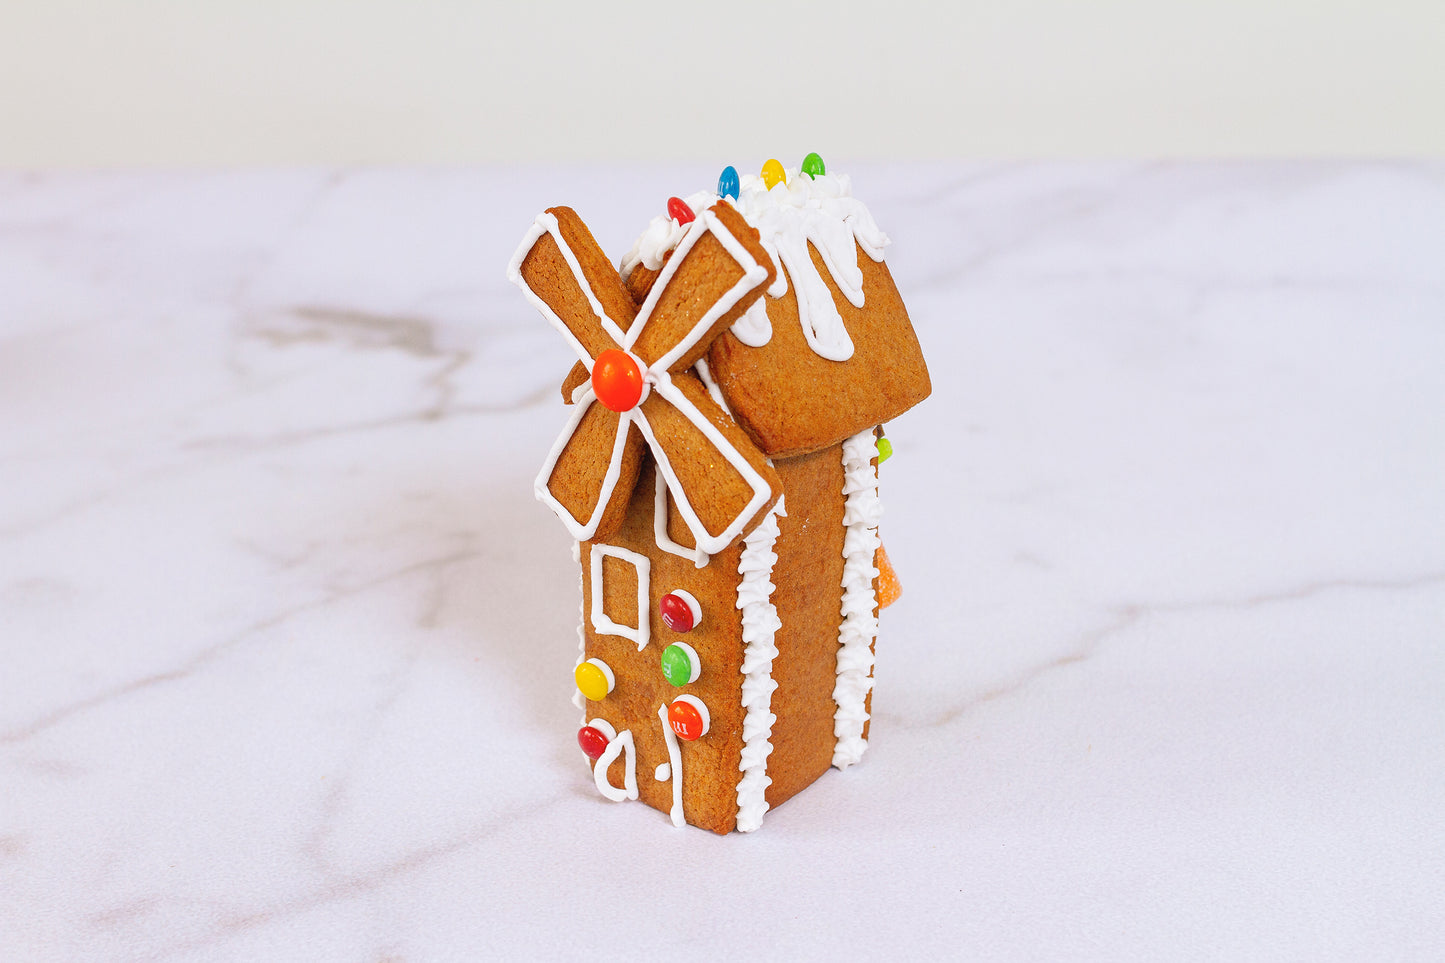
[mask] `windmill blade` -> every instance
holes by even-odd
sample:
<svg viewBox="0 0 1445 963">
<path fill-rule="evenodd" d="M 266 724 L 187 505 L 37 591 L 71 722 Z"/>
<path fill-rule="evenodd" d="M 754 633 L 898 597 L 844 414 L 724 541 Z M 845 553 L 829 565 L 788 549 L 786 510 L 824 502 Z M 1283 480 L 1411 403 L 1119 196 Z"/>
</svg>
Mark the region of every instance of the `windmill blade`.
<svg viewBox="0 0 1445 963">
<path fill-rule="evenodd" d="M 632 412 L 620 414 L 597 402 L 589 389 L 583 393 L 535 481 L 536 496 L 555 511 L 576 540 L 606 539 L 621 525 L 640 470 L 645 444 Z"/>
<path fill-rule="evenodd" d="M 638 310 L 624 283 L 584 223 L 570 208 L 554 207 L 539 215 L 509 263 L 508 276 L 566 339 L 586 365 L 602 351 L 621 346 Z"/>
<path fill-rule="evenodd" d="M 574 403 L 573 396 L 577 389 L 590 380 L 590 372 L 586 363 L 579 360 L 571 369 L 561 385 L 560 390 L 564 404 L 570 405 Z"/>
<path fill-rule="evenodd" d="M 709 555 L 718 553 L 761 521 L 783 490 L 776 472 L 744 433 L 708 395 L 699 378 L 685 373 L 661 379 L 634 415 L 656 458 L 658 470 L 667 485 L 675 506 L 695 538 L 699 550 Z"/>
<path fill-rule="evenodd" d="M 698 216 L 654 280 L 623 345 L 655 370 L 681 372 L 692 366 L 717 337 L 750 307 L 776 275 L 772 260 L 758 240 L 758 234 L 729 203 L 720 202 Z"/>
</svg>

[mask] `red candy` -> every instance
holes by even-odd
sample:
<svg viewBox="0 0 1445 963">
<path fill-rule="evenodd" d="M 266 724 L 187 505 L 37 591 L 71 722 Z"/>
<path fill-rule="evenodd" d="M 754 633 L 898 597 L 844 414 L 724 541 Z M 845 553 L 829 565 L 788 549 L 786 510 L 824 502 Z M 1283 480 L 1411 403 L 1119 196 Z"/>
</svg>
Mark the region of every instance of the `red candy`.
<svg viewBox="0 0 1445 963">
<path fill-rule="evenodd" d="M 669 629 L 678 633 L 688 633 L 695 627 L 696 621 L 693 609 L 683 597 L 674 593 L 670 593 L 663 596 L 659 601 L 659 607 L 662 620 Z"/>
<path fill-rule="evenodd" d="M 609 743 L 608 738 L 597 729 L 589 726 L 584 726 L 578 730 L 578 743 L 585 755 L 594 760 L 598 759 L 606 749 Z"/>
<path fill-rule="evenodd" d="M 667 203 L 668 214 L 681 225 L 692 222 L 695 218 L 695 214 L 682 199 L 675 197 L 670 197 Z"/>
<path fill-rule="evenodd" d="M 597 399 L 606 407 L 616 412 L 625 412 L 635 407 L 641 399 L 644 387 L 642 372 L 634 358 L 618 348 L 601 351 L 594 362 L 591 378 L 592 386 Z"/>
<path fill-rule="evenodd" d="M 709 727 L 705 707 L 700 709 L 701 703 L 683 695 L 668 706 L 668 719 L 670 727 L 677 737 L 687 741 L 694 741 L 701 737 Z"/>
</svg>

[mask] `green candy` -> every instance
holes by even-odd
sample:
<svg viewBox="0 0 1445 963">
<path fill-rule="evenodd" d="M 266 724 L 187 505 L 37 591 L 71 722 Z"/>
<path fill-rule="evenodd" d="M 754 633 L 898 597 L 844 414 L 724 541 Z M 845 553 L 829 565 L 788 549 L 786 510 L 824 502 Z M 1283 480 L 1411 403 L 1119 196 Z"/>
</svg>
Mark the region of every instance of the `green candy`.
<svg viewBox="0 0 1445 963">
<path fill-rule="evenodd" d="M 675 687 L 682 687 L 692 682 L 693 668 L 692 663 L 687 652 L 680 646 L 676 644 L 671 644 L 663 652 L 661 658 L 661 669 L 668 682 Z"/>
<path fill-rule="evenodd" d="M 826 169 L 823 161 L 819 154 L 815 153 L 809 153 L 804 159 L 801 166 L 802 173 L 807 174 L 811 179 L 826 174 Z"/>
<path fill-rule="evenodd" d="M 878 463 L 881 464 L 893 455 L 893 448 L 890 441 L 886 437 L 882 437 L 876 440 L 876 445 L 878 453 Z"/>
</svg>

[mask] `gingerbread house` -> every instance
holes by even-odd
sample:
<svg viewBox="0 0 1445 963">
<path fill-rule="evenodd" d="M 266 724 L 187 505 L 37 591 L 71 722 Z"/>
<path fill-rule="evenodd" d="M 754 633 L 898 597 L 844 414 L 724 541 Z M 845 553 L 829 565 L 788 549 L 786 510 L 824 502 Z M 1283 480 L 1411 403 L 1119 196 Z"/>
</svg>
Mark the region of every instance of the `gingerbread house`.
<svg viewBox="0 0 1445 963">
<path fill-rule="evenodd" d="M 603 797 L 640 800 L 684 823 L 723 833 L 760 827 L 764 815 L 829 770 L 858 763 L 867 745 L 878 609 L 889 601 L 891 572 L 879 541 L 878 463 L 892 451 L 881 426 L 930 394 L 929 379 L 916 336 L 883 257 L 887 240 L 844 176 L 829 175 L 815 154 L 796 172 L 771 161 L 756 178 L 725 169 L 717 190 L 672 199 L 616 270 L 575 212 L 557 207 L 540 214 L 513 257 L 508 274 L 579 355 L 561 390 L 571 414 L 537 478 L 536 492 L 576 538 L 582 597 L 576 702 L 584 712 L 578 739 Z"/>
</svg>

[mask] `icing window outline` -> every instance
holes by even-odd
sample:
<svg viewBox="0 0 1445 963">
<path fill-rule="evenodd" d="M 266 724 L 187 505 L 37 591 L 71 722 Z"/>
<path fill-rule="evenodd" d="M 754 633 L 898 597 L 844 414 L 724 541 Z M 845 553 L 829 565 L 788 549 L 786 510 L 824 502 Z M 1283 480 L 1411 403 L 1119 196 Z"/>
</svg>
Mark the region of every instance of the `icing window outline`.
<svg viewBox="0 0 1445 963">
<path fill-rule="evenodd" d="M 590 551 L 591 599 L 590 621 L 594 630 L 601 634 L 616 635 L 636 642 L 639 652 L 645 648 L 649 640 L 650 561 L 644 556 L 620 547 L 598 543 L 592 545 Z M 638 587 L 637 617 L 638 627 L 634 628 L 614 622 L 605 613 L 603 605 L 604 598 L 603 583 L 603 559 L 607 557 L 612 557 L 633 565 L 636 570 Z"/>
</svg>

